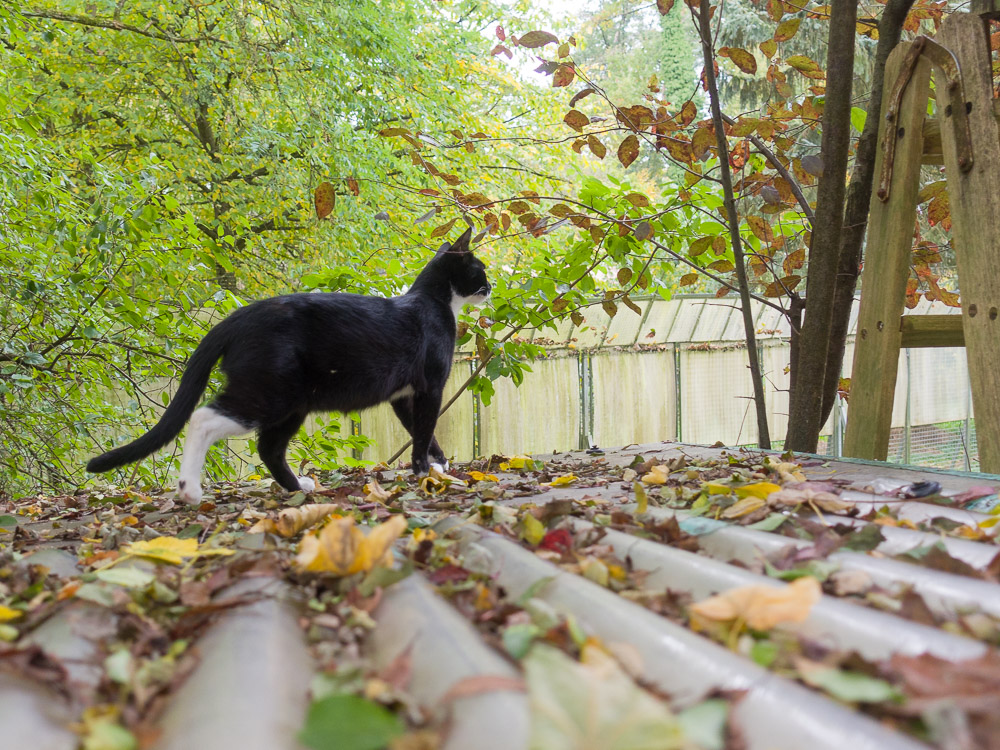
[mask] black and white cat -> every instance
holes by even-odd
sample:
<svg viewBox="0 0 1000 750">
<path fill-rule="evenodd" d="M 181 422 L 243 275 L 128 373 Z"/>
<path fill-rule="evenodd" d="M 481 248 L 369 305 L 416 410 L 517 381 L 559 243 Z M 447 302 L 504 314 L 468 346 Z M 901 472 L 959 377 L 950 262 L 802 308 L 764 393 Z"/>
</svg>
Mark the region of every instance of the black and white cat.
<svg viewBox="0 0 1000 750">
<path fill-rule="evenodd" d="M 177 391 L 157 424 L 139 439 L 89 460 L 87 471 L 105 472 L 153 453 L 175 438 L 191 417 L 178 480 L 178 498 L 193 503 L 201 499 L 200 479 L 207 450 L 216 441 L 258 430 L 258 454 L 277 482 L 288 491 L 315 489 L 312 479 L 296 477 L 285 460 L 286 447 L 311 411 L 356 411 L 388 401 L 413 440 L 412 469 L 417 475 L 428 472 L 431 462 L 447 466 L 447 459 L 433 435 L 454 353 L 457 315 L 466 304 L 484 303 L 491 290 L 483 264 L 470 250 L 471 227 L 453 244 L 442 245 L 405 294 L 389 299 L 346 293 L 299 293 L 258 301 L 232 313 L 209 332 L 191 355 Z M 218 359 L 227 384 L 209 405 L 195 410 Z"/>
</svg>

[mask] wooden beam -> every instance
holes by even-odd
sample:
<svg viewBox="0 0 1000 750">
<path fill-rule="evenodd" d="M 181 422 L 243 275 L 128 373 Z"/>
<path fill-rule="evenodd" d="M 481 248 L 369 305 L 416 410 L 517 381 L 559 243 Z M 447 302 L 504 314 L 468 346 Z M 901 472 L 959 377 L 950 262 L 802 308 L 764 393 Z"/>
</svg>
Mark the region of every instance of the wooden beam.
<svg viewBox="0 0 1000 750">
<path fill-rule="evenodd" d="M 886 137 L 895 139 L 894 161 L 888 199 L 884 203 L 875 192 L 872 196 L 852 373 L 851 394 L 844 448 L 844 455 L 885 461 L 887 455 L 901 338 L 900 321 L 904 307 L 906 284 L 910 271 L 912 238 L 915 226 L 923 142 L 922 131 L 930 90 L 930 63 L 921 57 L 917 62 L 900 104 L 897 128 L 887 128 L 886 119 L 880 123 L 879 145 L 874 174 L 881 175 Z M 886 66 L 886 81 L 896 81 L 912 43 L 900 43 L 889 56 Z M 894 86 L 885 87 L 883 111 L 887 111 Z"/>
<path fill-rule="evenodd" d="M 900 322 L 900 330 L 902 335 L 901 346 L 905 348 L 955 347 L 965 347 L 962 316 L 958 315 L 902 315 Z"/>
<path fill-rule="evenodd" d="M 955 55 L 961 70 L 965 102 L 948 86 L 936 85 L 937 110 L 941 128 L 953 228 L 953 240 L 960 284 L 965 342 L 976 423 L 981 471 L 993 473 L 1000 472 L 1000 360 L 1000 266 L 997 262 L 996 244 L 1000 239 L 1000 211 L 996 208 L 1000 189 L 1000 131 L 993 105 L 992 61 L 983 20 L 977 15 L 955 12 L 943 22 L 937 39 Z M 972 143 L 973 163 L 961 170 L 956 143 L 963 135 L 951 114 L 959 108 L 967 111 Z"/>
<path fill-rule="evenodd" d="M 925 165 L 944 165 L 944 160 L 940 124 L 939 120 L 927 118 L 923 125 L 923 131 L 924 143 L 921 163 Z M 995 99 L 992 103 L 995 118 L 1000 122 L 1000 100 Z"/>
</svg>

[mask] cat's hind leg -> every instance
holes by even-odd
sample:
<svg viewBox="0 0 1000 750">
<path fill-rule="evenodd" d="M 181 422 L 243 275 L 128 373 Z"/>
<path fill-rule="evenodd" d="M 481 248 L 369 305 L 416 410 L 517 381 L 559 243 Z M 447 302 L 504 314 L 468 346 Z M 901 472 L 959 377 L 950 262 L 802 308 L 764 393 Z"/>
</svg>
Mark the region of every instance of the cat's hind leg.
<svg viewBox="0 0 1000 750">
<path fill-rule="evenodd" d="M 180 500 L 187 503 L 195 503 L 200 501 L 202 496 L 201 476 L 206 454 L 211 445 L 219 440 L 248 433 L 251 429 L 248 425 L 226 416 L 211 406 L 207 406 L 196 410 L 190 420 L 182 456 L 177 495 Z"/>
<path fill-rule="evenodd" d="M 258 439 L 258 453 L 275 480 L 285 489 L 291 492 L 300 490 L 310 492 L 315 489 L 315 482 L 307 477 L 297 477 L 288 465 L 285 456 L 288 443 L 301 426 L 305 419 L 306 413 L 293 413 L 280 422 L 260 428 Z"/>
</svg>

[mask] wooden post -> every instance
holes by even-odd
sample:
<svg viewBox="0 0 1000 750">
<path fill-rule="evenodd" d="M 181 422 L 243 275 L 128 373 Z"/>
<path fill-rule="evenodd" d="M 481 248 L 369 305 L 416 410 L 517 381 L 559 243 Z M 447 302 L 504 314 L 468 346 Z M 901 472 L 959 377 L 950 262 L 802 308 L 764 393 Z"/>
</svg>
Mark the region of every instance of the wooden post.
<svg viewBox="0 0 1000 750">
<path fill-rule="evenodd" d="M 1000 238 L 1000 130 L 993 109 L 992 64 L 981 18 L 977 15 L 957 13 L 943 21 L 938 40 L 954 54 L 961 70 L 966 101 L 959 100 L 955 91 L 944 85 L 936 86 L 944 156 L 962 305 L 962 317 L 978 439 L 981 471 L 1000 473 L 1000 308 L 1000 255 L 996 252 Z M 961 137 L 950 113 L 957 107 L 967 108 L 971 132 L 973 161 L 971 169 L 963 172 L 958 161 L 956 139 Z"/>
<path fill-rule="evenodd" d="M 901 339 L 900 320 L 904 307 L 906 283 L 909 274 L 923 144 L 923 127 L 930 90 L 930 64 L 922 58 L 917 61 L 902 99 L 896 132 L 887 132 L 885 118 L 880 125 L 879 147 L 874 174 L 878 177 L 882 171 L 885 138 L 896 138 L 892 178 L 888 200 L 884 202 L 873 192 L 868 229 L 846 435 L 844 441 L 844 455 L 879 460 L 886 460 Z M 887 114 L 895 85 L 912 43 L 900 43 L 887 59 L 882 111 Z"/>
</svg>

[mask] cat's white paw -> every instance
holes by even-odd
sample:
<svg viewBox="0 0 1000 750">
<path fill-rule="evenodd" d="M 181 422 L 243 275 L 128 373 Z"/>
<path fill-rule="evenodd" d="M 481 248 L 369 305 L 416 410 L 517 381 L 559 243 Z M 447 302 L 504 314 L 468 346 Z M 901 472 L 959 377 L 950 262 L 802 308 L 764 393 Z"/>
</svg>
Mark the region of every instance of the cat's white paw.
<svg viewBox="0 0 1000 750">
<path fill-rule="evenodd" d="M 445 460 L 444 464 L 439 463 L 435 462 L 431 462 L 430 466 L 440 472 L 443 473 L 448 471 L 450 467 L 450 461 Z"/>
<path fill-rule="evenodd" d="M 306 477 L 299 477 L 298 480 L 300 488 L 303 492 L 310 493 L 314 491 L 316 486 L 315 482 L 312 478 Z"/>
<path fill-rule="evenodd" d="M 199 482 L 188 479 L 181 479 L 178 481 L 177 498 L 180 502 L 190 504 L 197 504 L 201 502 L 203 496 L 201 486 Z"/>
</svg>

